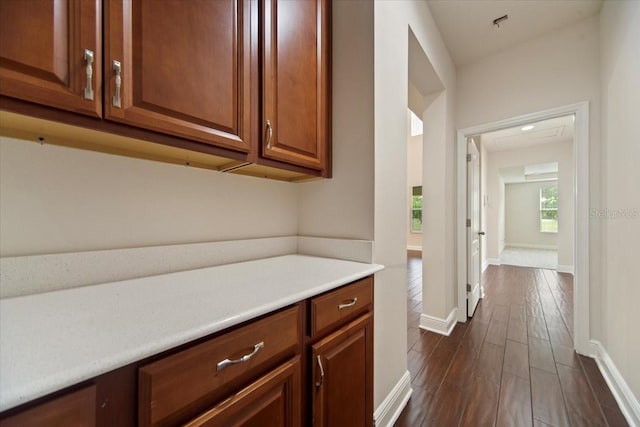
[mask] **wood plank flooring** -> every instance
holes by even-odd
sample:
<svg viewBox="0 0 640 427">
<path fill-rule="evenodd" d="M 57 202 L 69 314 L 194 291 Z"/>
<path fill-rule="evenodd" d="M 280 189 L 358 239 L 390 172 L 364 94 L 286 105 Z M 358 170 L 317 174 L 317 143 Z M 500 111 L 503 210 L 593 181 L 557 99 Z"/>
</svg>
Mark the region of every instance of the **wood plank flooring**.
<svg viewBox="0 0 640 427">
<path fill-rule="evenodd" d="M 472 320 L 464 324 L 458 323 L 451 336 L 447 337 L 418 329 L 419 319 L 422 309 L 422 260 L 411 253 L 408 259 L 408 364 L 414 393 L 394 426 L 398 427 L 459 426 L 628 426 L 618 406 L 593 360 L 576 354 L 573 350 L 573 276 L 548 270 L 508 266 L 490 266 L 483 275 L 485 296 L 481 301 Z"/>
</svg>

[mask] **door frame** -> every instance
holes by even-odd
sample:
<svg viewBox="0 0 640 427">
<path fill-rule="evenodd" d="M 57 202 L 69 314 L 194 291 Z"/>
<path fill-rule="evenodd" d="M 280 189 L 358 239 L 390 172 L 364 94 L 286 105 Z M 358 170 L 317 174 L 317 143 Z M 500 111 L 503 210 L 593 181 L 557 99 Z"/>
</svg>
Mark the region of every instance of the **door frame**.
<svg viewBox="0 0 640 427">
<path fill-rule="evenodd" d="M 589 296 L 589 172 L 589 101 L 563 106 L 457 130 L 457 216 L 456 223 L 457 257 L 456 263 L 457 271 L 458 303 L 458 322 L 466 322 L 466 285 L 467 281 L 466 260 L 467 249 L 466 236 L 467 189 L 466 172 L 466 138 L 475 135 L 534 122 L 572 114 L 575 114 L 575 128 L 573 149 L 574 159 L 574 283 L 574 349 L 581 354 L 591 354 L 589 342 L 590 337 Z"/>
<path fill-rule="evenodd" d="M 466 226 L 466 249 L 467 259 L 466 284 L 469 288 L 466 293 L 467 298 L 466 311 L 468 317 L 470 312 L 472 317 L 483 295 L 482 286 L 482 241 L 481 237 L 482 211 L 480 199 L 481 188 L 480 151 L 480 146 L 476 144 L 475 137 L 467 137 L 467 141 L 466 182 L 467 186 L 466 209 L 466 219 L 471 221 Z M 477 260 L 474 261 L 474 247 L 473 242 L 475 238 L 477 242 Z M 474 301 L 473 310 L 470 310 L 469 300 Z M 477 208 L 473 201 L 476 196 Z M 473 188 L 468 188 L 470 184 Z M 475 154 L 476 160 L 473 159 Z"/>
</svg>

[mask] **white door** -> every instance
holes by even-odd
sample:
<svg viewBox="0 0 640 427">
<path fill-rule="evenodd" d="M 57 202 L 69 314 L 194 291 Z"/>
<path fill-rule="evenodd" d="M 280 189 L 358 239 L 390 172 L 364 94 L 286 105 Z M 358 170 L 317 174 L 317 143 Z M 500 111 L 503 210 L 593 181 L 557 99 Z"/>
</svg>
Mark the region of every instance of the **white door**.
<svg viewBox="0 0 640 427">
<path fill-rule="evenodd" d="M 475 144 L 473 143 L 472 138 L 467 138 L 468 151 L 467 160 L 467 231 L 467 316 L 472 317 L 481 295 L 480 279 L 481 273 L 480 238 L 484 233 L 480 231 L 480 168 L 479 153 Z"/>
</svg>

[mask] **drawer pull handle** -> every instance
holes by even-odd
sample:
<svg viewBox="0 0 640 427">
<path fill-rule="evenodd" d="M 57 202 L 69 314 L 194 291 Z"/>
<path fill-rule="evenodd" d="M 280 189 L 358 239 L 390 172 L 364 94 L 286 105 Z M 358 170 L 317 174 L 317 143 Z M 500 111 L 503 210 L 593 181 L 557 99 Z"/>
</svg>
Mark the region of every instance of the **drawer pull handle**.
<svg viewBox="0 0 640 427">
<path fill-rule="evenodd" d="M 347 303 L 343 303 L 338 306 L 338 309 L 341 310 L 345 308 L 354 307 L 357 302 L 357 297 L 354 297 L 351 301 Z"/>
<path fill-rule="evenodd" d="M 94 52 L 88 49 L 84 49 L 83 55 L 86 62 L 86 85 L 84 91 L 84 99 L 89 100 L 94 100 L 94 95 L 92 82 L 93 72 Z"/>
<path fill-rule="evenodd" d="M 252 352 L 234 360 L 226 359 L 221 361 L 217 363 L 217 371 L 221 371 L 228 366 L 247 362 L 263 348 L 264 348 L 264 342 L 260 342 L 257 344 L 255 344 Z"/>
<path fill-rule="evenodd" d="M 320 355 L 317 355 L 317 360 L 320 371 L 320 380 L 316 382 L 316 388 L 319 389 L 322 385 L 324 381 L 325 374 Z"/>
</svg>

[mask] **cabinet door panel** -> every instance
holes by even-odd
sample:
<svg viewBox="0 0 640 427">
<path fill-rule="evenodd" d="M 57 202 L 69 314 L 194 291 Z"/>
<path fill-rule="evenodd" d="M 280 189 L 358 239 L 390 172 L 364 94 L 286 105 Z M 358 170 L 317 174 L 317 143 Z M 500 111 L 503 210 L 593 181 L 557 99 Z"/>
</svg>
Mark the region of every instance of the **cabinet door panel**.
<svg viewBox="0 0 640 427">
<path fill-rule="evenodd" d="M 0 94 L 93 116 L 101 116 L 101 54 L 100 0 L 4 0 L 1 7 L 0 20 Z M 89 62 L 85 58 L 85 48 L 93 52 L 93 57 Z M 91 93 L 84 93 L 87 86 Z"/>
<path fill-rule="evenodd" d="M 0 420 L 0 427 L 31 427 L 54 426 L 71 426 L 94 427 L 96 424 L 96 386 L 92 385 L 83 389 L 63 395 L 9 417 Z"/>
<path fill-rule="evenodd" d="M 372 337 L 372 314 L 367 314 L 313 345 L 313 426 L 321 427 L 367 427 L 373 424 L 372 393 L 373 362 Z"/>
<path fill-rule="evenodd" d="M 296 427 L 301 426 L 300 398 L 300 366 L 299 355 L 297 357 L 272 371 L 236 394 L 186 425 L 186 427 Z"/>
<path fill-rule="evenodd" d="M 152 0 L 110 0 L 108 10 L 107 71 L 109 75 L 106 117 L 133 125 L 242 151 L 248 151 L 250 147 L 252 91 L 257 82 L 256 54 L 252 55 L 251 4 L 250 0 L 164 0 L 160 2 Z M 115 105 L 113 98 L 117 91 L 113 60 L 121 63 L 121 107 Z"/>
<path fill-rule="evenodd" d="M 275 0 L 264 0 L 264 82 L 263 121 L 265 136 L 262 153 L 266 157 L 320 170 L 326 169 L 328 135 L 328 86 L 329 70 L 328 43 L 328 0 L 303 0 L 297 1 Z"/>
</svg>

